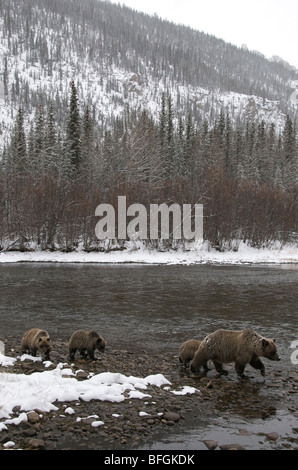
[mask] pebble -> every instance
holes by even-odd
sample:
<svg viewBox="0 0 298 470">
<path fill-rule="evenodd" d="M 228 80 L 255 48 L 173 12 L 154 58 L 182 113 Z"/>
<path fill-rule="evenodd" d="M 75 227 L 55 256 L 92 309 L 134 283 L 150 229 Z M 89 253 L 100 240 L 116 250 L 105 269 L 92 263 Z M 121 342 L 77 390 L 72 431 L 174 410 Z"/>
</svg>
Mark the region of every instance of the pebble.
<svg viewBox="0 0 298 470">
<path fill-rule="evenodd" d="M 27 416 L 29 423 L 34 424 L 40 421 L 40 417 L 39 417 L 38 413 L 37 413 L 34 411 L 29 411 L 31 412 L 27 413 Z"/>
<path fill-rule="evenodd" d="M 40 450 L 45 448 L 45 441 L 41 440 L 42 439 L 31 438 L 30 440 L 29 438 L 28 445 L 29 447 L 34 449 L 38 449 Z"/>
<path fill-rule="evenodd" d="M 239 429 L 239 434 L 244 436 L 248 436 L 249 434 L 250 433 L 246 430 L 248 429 Z"/>
<path fill-rule="evenodd" d="M 242 445 L 238 444 L 226 444 L 224 445 L 220 445 L 220 449 L 223 450 L 247 450 Z"/>
<path fill-rule="evenodd" d="M 277 432 L 270 432 L 272 433 L 267 433 L 266 436 L 267 439 L 272 441 L 276 441 L 278 439 L 279 435 Z"/>
<path fill-rule="evenodd" d="M 172 422 L 177 422 L 181 419 L 181 415 L 178 413 L 169 411 L 165 411 L 163 415 L 164 420 Z"/>
<path fill-rule="evenodd" d="M 205 444 L 209 451 L 210 450 L 214 450 L 218 445 L 218 443 L 216 441 L 212 440 L 204 440 L 203 443 Z"/>
<path fill-rule="evenodd" d="M 82 370 L 79 370 L 76 374 L 76 378 L 79 379 L 87 379 L 89 375 L 90 374 Z"/>
</svg>

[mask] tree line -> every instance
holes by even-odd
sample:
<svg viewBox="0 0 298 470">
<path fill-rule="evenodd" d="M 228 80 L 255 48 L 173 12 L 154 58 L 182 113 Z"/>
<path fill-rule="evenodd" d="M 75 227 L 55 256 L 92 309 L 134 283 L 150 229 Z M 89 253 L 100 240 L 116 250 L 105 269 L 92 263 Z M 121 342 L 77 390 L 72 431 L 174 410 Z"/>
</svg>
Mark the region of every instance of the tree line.
<svg viewBox="0 0 298 470">
<path fill-rule="evenodd" d="M 234 240 L 242 240 L 259 247 L 269 244 L 273 241 L 290 242 L 297 236 L 297 209 L 298 143 L 295 124 L 288 115 L 283 131 L 278 134 L 273 123 L 267 127 L 264 121 L 255 122 L 252 118 L 243 124 L 233 124 L 228 113 L 223 108 L 212 127 L 207 120 L 198 125 L 190 113 L 184 118 L 176 116 L 171 95 L 163 93 L 158 123 L 146 112 L 128 108 L 123 116 L 115 119 L 113 125 L 103 130 L 99 128 L 88 106 L 80 106 L 76 84 L 72 80 L 64 127 L 58 126 L 55 105 L 51 102 L 44 103 L 41 97 L 33 122 L 25 116 L 23 110 L 19 108 L 15 124 L 8 143 L 2 153 L 0 165 L 0 249 L 28 249 L 37 245 L 44 249 L 72 250 L 80 245 L 86 250 L 103 249 L 95 235 L 95 207 L 104 202 L 116 205 L 118 195 L 127 196 L 127 204 L 138 203 L 147 206 L 154 203 L 204 204 L 204 238 L 213 246 L 221 250 L 233 247 Z M 159 240 L 151 240 L 150 244 L 157 246 Z"/>
</svg>

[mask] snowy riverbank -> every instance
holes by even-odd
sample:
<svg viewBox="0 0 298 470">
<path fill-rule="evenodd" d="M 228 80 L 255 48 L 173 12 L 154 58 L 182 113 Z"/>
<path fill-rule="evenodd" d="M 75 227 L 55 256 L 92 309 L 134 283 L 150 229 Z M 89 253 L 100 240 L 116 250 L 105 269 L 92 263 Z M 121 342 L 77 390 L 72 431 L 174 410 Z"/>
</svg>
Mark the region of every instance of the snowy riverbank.
<svg viewBox="0 0 298 470">
<path fill-rule="evenodd" d="M 65 362 L 67 355 L 67 344 L 59 340 L 53 341 L 51 362 L 21 354 L 18 337 L 4 338 L 7 356 L 0 355 L 0 449 L 85 450 L 107 450 L 190 449 L 205 450 L 212 448 L 271 449 L 297 449 L 297 411 L 296 400 L 298 376 L 294 365 L 286 361 L 279 367 L 275 362 L 267 361 L 265 379 L 248 366 L 249 379 L 238 381 L 233 365 L 228 366 L 229 376 L 219 377 L 213 367 L 206 377 L 193 376 L 179 367 L 175 348 L 172 355 L 161 352 L 153 354 L 108 348 L 96 362 L 80 358 L 71 363 Z"/>
<path fill-rule="evenodd" d="M 150 250 L 140 243 L 132 242 L 127 245 L 127 249 L 121 251 L 95 252 L 87 252 L 80 250 L 67 253 L 56 251 L 54 252 L 37 250 L 24 252 L 15 251 L 5 252 L 0 252 L 0 264 L 5 263 L 31 262 L 62 263 L 99 263 L 103 264 L 116 263 L 157 264 L 181 264 L 185 265 L 198 264 L 298 264 L 298 248 L 295 244 L 282 246 L 277 242 L 270 248 L 253 248 L 240 241 L 237 251 L 228 251 L 220 252 L 212 248 L 205 243 L 198 248 L 190 251 L 172 250 L 162 252 L 155 250 Z"/>
</svg>

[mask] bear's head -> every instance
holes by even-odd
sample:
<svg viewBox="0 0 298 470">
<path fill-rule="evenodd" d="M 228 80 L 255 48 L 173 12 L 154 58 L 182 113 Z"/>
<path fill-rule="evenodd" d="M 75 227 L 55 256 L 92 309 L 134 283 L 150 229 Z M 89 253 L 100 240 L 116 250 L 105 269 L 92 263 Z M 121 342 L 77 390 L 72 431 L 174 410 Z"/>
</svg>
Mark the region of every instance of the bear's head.
<svg viewBox="0 0 298 470">
<path fill-rule="evenodd" d="M 39 351 L 43 353 L 50 351 L 51 347 L 51 342 L 50 337 L 46 336 L 42 336 L 38 338 L 38 344 L 37 346 Z"/>
<path fill-rule="evenodd" d="M 103 337 L 99 336 L 98 340 L 97 338 L 95 349 L 99 350 L 100 351 L 104 352 L 105 346 L 106 346 L 106 342 Z"/>
<path fill-rule="evenodd" d="M 278 361 L 281 359 L 277 352 L 276 344 L 275 343 L 275 339 L 272 339 L 262 338 L 262 350 L 263 356 L 269 359 L 269 360 Z"/>
</svg>

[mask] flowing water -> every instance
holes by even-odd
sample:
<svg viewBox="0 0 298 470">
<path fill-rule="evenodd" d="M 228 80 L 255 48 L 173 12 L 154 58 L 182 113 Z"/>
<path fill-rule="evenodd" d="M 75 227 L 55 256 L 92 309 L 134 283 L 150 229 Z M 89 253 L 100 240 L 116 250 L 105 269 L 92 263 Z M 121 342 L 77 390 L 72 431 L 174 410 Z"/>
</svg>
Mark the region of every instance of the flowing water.
<svg viewBox="0 0 298 470">
<path fill-rule="evenodd" d="M 24 331 L 34 326 L 48 330 L 52 339 L 67 340 L 75 329 L 93 329 L 104 336 L 111 347 L 135 351 L 162 352 L 176 355 L 181 342 L 194 337 L 199 339 L 218 328 L 241 329 L 248 327 L 265 336 L 276 338 L 284 369 L 294 369 L 291 360 L 291 343 L 298 339 L 297 321 L 298 289 L 298 265 L 250 266 L 198 265 L 184 266 L 109 265 L 29 264 L 0 264 L 0 340 L 10 335 L 21 338 Z M 168 442 L 165 447 L 170 448 L 172 444 Z M 218 433 L 225 431 L 218 427 Z"/>
<path fill-rule="evenodd" d="M 297 324 L 298 274 L 298 265 L 266 266 L 165 266 L 119 265 L 10 264 L 0 266 L 0 336 L 12 333 L 22 335 L 25 330 L 35 326 L 47 329 L 53 338 L 67 339 L 75 329 L 94 329 L 104 336 L 110 344 L 114 343 L 118 347 L 156 351 L 175 351 L 180 342 L 191 337 L 201 338 L 215 329 L 220 328 L 240 329 L 250 327 L 267 336 L 276 337 L 284 346 L 298 338 Z"/>
</svg>

